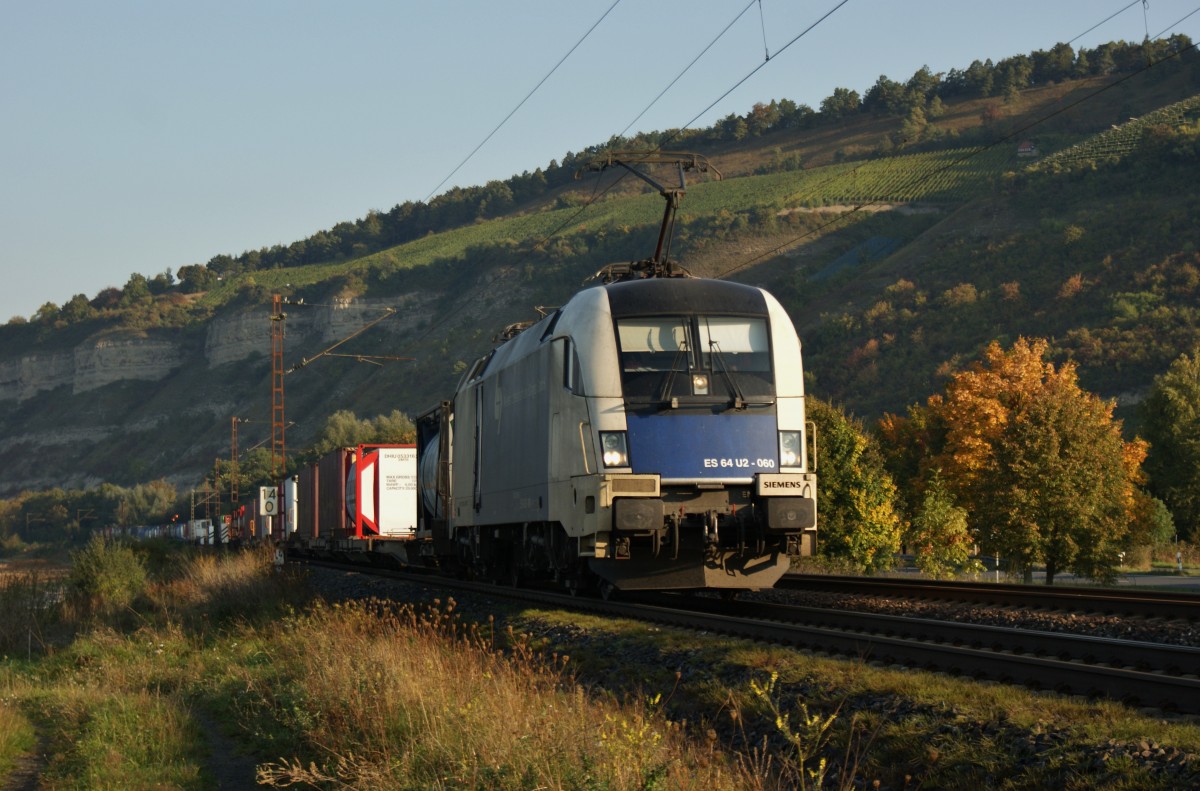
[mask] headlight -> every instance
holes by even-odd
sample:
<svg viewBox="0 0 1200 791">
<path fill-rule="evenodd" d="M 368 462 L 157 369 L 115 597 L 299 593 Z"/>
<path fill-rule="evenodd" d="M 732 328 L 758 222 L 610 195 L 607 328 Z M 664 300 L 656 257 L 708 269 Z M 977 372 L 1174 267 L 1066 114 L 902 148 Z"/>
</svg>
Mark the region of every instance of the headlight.
<svg viewBox="0 0 1200 791">
<path fill-rule="evenodd" d="M 779 435 L 780 467 L 799 467 L 801 463 L 801 431 L 780 431 Z"/>
<path fill-rule="evenodd" d="M 600 432 L 600 438 L 604 467 L 629 467 L 628 460 L 627 436 L 625 431 L 612 431 L 610 432 Z"/>
<path fill-rule="evenodd" d="M 709 395 L 709 377 L 705 374 L 694 374 L 692 377 L 693 395 Z"/>
</svg>

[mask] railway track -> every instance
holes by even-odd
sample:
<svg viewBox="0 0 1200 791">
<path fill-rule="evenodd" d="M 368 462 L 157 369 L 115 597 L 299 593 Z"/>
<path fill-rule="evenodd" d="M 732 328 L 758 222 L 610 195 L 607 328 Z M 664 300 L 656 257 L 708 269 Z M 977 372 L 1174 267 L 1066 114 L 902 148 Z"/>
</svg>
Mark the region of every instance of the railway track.
<svg viewBox="0 0 1200 791">
<path fill-rule="evenodd" d="M 1047 586 L 1032 586 L 862 577 L 788 574 L 775 585 L 776 589 L 847 593 L 1030 608 L 1050 609 L 1151 618 L 1200 620 L 1200 595 L 1162 591 L 1129 591 L 1113 589 L 1054 588 Z"/>
<path fill-rule="evenodd" d="M 493 597 L 513 599 L 552 607 L 641 620 L 771 642 L 864 661 L 926 669 L 1094 698 L 1109 698 L 1130 704 L 1189 714 L 1200 714 L 1200 648 L 896 616 L 751 601 L 725 601 L 714 597 L 673 594 L 639 595 L 607 600 L 525 588 L 516 588 L 350 564 L 315 561 L 314 565 L 437 585 Z"/>
</svg>

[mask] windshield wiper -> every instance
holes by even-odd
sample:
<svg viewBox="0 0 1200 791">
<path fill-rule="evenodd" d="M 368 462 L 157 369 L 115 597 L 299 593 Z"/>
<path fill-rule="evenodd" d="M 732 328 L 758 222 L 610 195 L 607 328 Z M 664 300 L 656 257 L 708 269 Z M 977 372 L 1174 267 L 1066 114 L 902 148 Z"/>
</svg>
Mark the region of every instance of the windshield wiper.
<svg viewBox="0 0 1200 791">
<path fill-rule="evenodd" d="M 746 405 L 745 397 L 735 378 L 728 368 L 724 357 L 720 349 L 717 341 L 709 340 L 710 353 L 714 361 L 718 364 L 721 372 L 725 377 L 729 385 L 733 398 L 733 408 L 739 410 L 744 409 Z"/>
<path fill-rule="evenodd" d="M 663 404 L 669 404 L 673 407 L 677 404 L 672 398 L 673 387 L 676 374 L 678 371 L 681 360 L 688 350 L 686 341 L 681 342 L 678 350 L 672 362 L 671 367 L 664 379 L 658 395 L 658 401 Z"/>
</svg>

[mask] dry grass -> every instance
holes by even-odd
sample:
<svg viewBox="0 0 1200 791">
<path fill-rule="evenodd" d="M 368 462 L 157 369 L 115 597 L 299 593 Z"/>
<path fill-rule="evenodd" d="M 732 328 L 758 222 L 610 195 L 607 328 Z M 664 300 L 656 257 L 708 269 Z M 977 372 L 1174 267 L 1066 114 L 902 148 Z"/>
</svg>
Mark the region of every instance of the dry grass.
<svg viewBox="0 0 1200 791">
<path fill-rule="evenodd" d="M 662 717 L 658 698 L 627 706 L 593 698 L 572 680 L 568 657 L 544 657 L 530 649 L 527 639 L 509 633 L 499 642 L 484 629 L 464 627 L 452 614 L 454 604 L 424 612 L 407 605 L 373 602 L 324 607 L 284 627 L 268 641 L 277 647 L 277 667 L 294 668 L 296 674 L 265 687 L 247 669 L 242 683 L 258 692 L 253 704 L 298 729 L 307 754 L 284 757 L 260 768 L 260 780 L 274 784 L 335 782 L 352 788 L 389 789 L 426 788 L 584 788 L 634 789 L 652 787 L 710 789 L 749 787 L 736 760 L 690 743 L 680 727 Z"/>
<path fill-rule="evenodd" d="M 198 554 L 190 557 L 169 580 L 159 585 L 151 594 L 170 619 L 188 622 L 213 622 L 244 617 L 268 619 L 274 617 L 277 607 L 298 603 L 302 597 L 297 586 L 298 576 L 296 571 L 278 572 L 274 567 L 274 553 L 269 546 L 250 551 L 215 554 Z"/>
</svg>

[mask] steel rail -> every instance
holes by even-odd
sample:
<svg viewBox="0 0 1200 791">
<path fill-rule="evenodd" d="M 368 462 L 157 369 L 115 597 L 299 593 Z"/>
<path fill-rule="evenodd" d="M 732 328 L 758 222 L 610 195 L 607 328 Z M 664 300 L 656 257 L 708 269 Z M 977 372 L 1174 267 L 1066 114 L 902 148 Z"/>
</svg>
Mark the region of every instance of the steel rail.
<svg viewBox="0 0 1200 791">
<path fill-rule="evenodd" d="M 1009 606 L 1030 607 L 1144 617 L 1200 620 L 1200 595 L 1165 591 L 1134 591 L 995 584 L 846 576 L 804 575 L 788 574 L 775 585 L 777 589 L 877 595 Z"/>
</svg>

